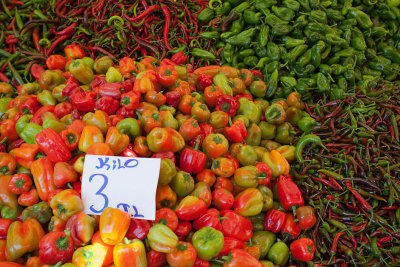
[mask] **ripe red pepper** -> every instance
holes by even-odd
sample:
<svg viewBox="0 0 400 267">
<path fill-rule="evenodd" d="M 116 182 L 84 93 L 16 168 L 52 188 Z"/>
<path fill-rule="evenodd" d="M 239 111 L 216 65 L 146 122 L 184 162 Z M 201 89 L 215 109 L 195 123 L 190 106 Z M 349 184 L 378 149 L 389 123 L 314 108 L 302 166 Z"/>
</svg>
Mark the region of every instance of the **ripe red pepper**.
<svg viewBox="0 0 400 267">
<path fill-rule="evenodd" d="M 40 240 L 39 245 L 39 255 L 41 263 L 46 264 L 53 265 L 59 262 L 65 263 L 69 261 L 72 257 L 74 250 L 74 246 L 72 238 L 70 236 L 70 230 L 66 228 L 65 232 L 54 231 L 47 234 Z"/>
<path fill-rule="evenodd" d="M 185 63 L 187 59 L 187 56 L 184 55 L 183 51 L 179 51 L 179 52 L 175 54 L 171 57 L 171 62 L 172 60 L 175 64 L 180 65 L 181 65 Z"/>
<path fill-rule="evenodd" d="M 176 161 L 175 154 L 173 152 L 169 151 L 170 152 L 162 152 L 154 153 L 152 156 L 152 158 L 161 158 L 159 159 L 167 158 L 171 160 L 175 163 L 176 163 Z"/>
<path fill-rule="evenodd" d="M 99 87 L 107 82 L 106 80 L 106 76 L 102 75 L 101 76 L 99 75 L 95 75 L 94 79 L 89 85 L 90 88 L 94 88 Z"/>
<path fill-rule="evenodd" d="M 63 102 L 58 104 L 57 104 L 54 109 L 54 114 L 59 118 L 61 118 L 65 116 L 66 115 L 70 114 L 72 112 L 73 108 L 72 104 L 68 102 Z"/>
<path fill-rule="evenodd" d="M 193 227 L 195 230 L 199 230 L 204 227 L 212 227 L 216 229 L 217 230 L 221 231 L 222 227 L 219 215 L 220 215 L 219 211 L 215 209 L 211 208 L 213 209 L 208 209 L 205 214 L 200 217 L 193 222 Z"/>
<path fill-rule="evenodd" d="M 262 73 L 258 70 L 251 70 L 252 74 L 253 74 L 254 80 L 258 81 L 259 80 L 263 81 L 263 77 Z"/>
<path fill-rule="evenodd" d="M 180 220 L 178 221 L 178 225 L 174 232 L 178 237 L 180 241 L 181 241 L 185 240 L 187 236 L 190 232 L 192 228 L 192 224 L 188 221 Z"/>
<path fill-rule="evenodd" d="M 166 101 L 168 105 L 177 108 L 182 98 L 181 94 L 177 91 L 170 91 L 166 93 L 165 92 Z"/>
<path fill-rule="evenodd" d="M 14 174 L 11 178 L 9 182 L 8 187 L 11 192 L 15 194 L 21 194 L 21 193 L 29 191 L 32 185 L 32 181 L 29 175 L 22 173 L 18 174 Z"/>
<path fill-rule="evenodd" d="M 290 248 L 291 253 L 294 259 L 298 261 L 306 262 L 311 261 L 314 257 L 315 247 L 314 243 L 311 239 L 307 238 L 300 238 L 291 243 Z"/>
<path fill-rule="evenodd" d="M 242 121 L 240 120 L 236 120 L 238 121 L 233 122 L 231 126 L 227 127 L 224 128 L 224 133 L 229 140 L 233 142 L 242 142 L 247 136 L 247 131 L 246 127 Z"/>
<path fill-rule="evenodd" d="M 123 91 L 120 84 L 116 83 L 105 83 L 99 86 L 99 92 L 100 96 L 108 96 L 118 100 L 121 98 L 121 94 Z"/>
<path fill-rule="evenodd" d="M 212 85 L 213 84 L 212 80 L 212 76 L 207 74 L 202 73 L 197 77 L 196 82 L 196 86 L 199 90 L 204 91 L 205 88 Z"/>
<path fill-rule="evenodd" d="M 196 260 L 193 266 L 194 267 L 209 267 L 210 265 L 209 261 L 198 258 L 196 258 Z"/>
<path fill-rule="evenodd" d="M 95 106 L 96 110 L 101 110 L 108 114 L 109 115 L 115 114 L 116 112 L 119 108 L 119 101 L 109 96 L 104 96 L 95 101 Z"/>
<path fill-rule="evenodd" d="M 184 149 L 181 155 L 180 160 L 180 168 L 184 171 L 190 173 L 198 174 L 199 173 L 203 170 L 206 162 L 207 157 L 206 156 L 203 152 L 197 150 L 200 142 L 198 137 L 198 139 L 195 148 L 196 149 L 186 148 Z"/>
<path fill-rule="evenodd" d="M 213 126 L 207 123 L 201 123 L 199 124 L 201 132 L 197 137 L 191 139 L 188 143 L 191 146 L 195 147 L 197 143 L 197 139 L 199 138 L 199 145 L 201 148 L 203 141 L 207 135 L 215 133 L 214 130 Z"/>
<path fill-rule="evenodd" d="M 246 251 L 242 249 L 234 249 L 226 256 L 222 258 L 225 260 L 224 267 L 263 267 L 264 265 L 250 254 Z"/>
<path fill-rule="evenodd" d="M 228 210 L 221 213 L 222 217 L 226 218 L 227 219 L 223 219 L 221 224 L 222 226 L 222 232 L 225 236 L 229 237 L 233 237 L 241 241 L 246 242 L 250 239 L 253 234 L 252 229 L 254 228 L 253 227 L 250 221 L 246 218 L 231 210 Z"/>
<path fill-rule="evenodd" d="M 297 205 L 298 206 L 303 206 L 304 204 L 304 200 L 302 195 L 301 192 L 297 186 L 292 180 L 290 175 L 280 175 L 277 182 L 277 190 L 279 199 L 284 209 L 288 210 L 288 209 Z"/>
<path fill-rule="evenodd" d="M 249 101 L 253 101 L 253 99 L 252 95 L 246 93 L 243 93 L 235 95 L 235 99 L 238 100 L 243 97 L 248 99 Z"/>
<path fill-rule="evenodd" d="M 27 110 L 32 114 L 34 114 L 41 106 L 41 105 L 38 101 L 36 96 L 32 95 L 33 96 L 29 96 L 29 97 L 19 108 L 21 112 L 23 112 Z"/>
<path fill-rule="evenodd" d="M 7 235 L 8 229 L 11 224 L 13 221 L 14 220 L 0 218 L 0 240 L 5 240 L 7 239 Z"/>
<path fill-rule="evenodd" d="M 30 70 L 30 72 L 35 79 L 38 80 L 39 80 L 40 77 L 45 70 L 42 66 L 37 64 L 33 64 Z"/>
<path fill-rule="evenodd" d="M 286 213 L 282 211 L 273 209 L 271 209 L 266 213 L 264 223 L 264 229 L 267 231 L 271 231 L 275 233 L 279 232 L 283 227 L 285 223 L 286 219 Z"/>
<path fill-rule="evenodd" d="M 90 95 L 90 93 L 86 91 L 81 91 L 83 92 L 80 92 L 70 96 L 70 100 L 74 107 L 80 111 L 89 112 L 93 111 L 95 108 L 95 102 L 94 98 Z"/>
<path fill-rule="evenodd" d="M 135 219 L 131 219 L 131 221 L 128 230 L 126 234 L 126 238 L 128 238 L 129 240 L 136 239 L 134 238 L 138 239 L 143 240 L 147 235 L 152 225 L 151 225 L 150 221 L 146 220 Z"/>
<path fill-rule="evenodd" d="M 35 140 L 38 145 L 42 151 L 46 154 L 51 161 L 55 163 L 60 161 L 67 162 L 71 157 L 71 153 L 59 134 L 51 128 L 46 128 L 41 132 L 36 135 Z"/>
<path fill-rule="evenodd" d="M 234 249 L 239 249 L 243 248 L 244 244 L 244 242 L 232 237 L 224 237 L 224 242 L 223 247 L 221 251 L 218 255 L 219 256 L 223 256 L 227 255 Z"/>
<path fill-rule="evenodd" d="M 68 80 L 66 86 L 62 91 L 62 95 L 65 97 L 71 98 L 74 95 L 78 93 L 83 92 L 82 88 L 79 85 L 77 81 L 72 80 Z"/>
<path fill-rule="evenodd" d="M 218 97 L 216 103 L 215 111 L 217 111 L 221 110 L 225 112 L 231 117 L 232 117 L 235 115 L 236 111 L 239 107 L 239 101 L 229 95 L 222 95 Z"/>
<path fill-rule="evenodd" d="M 167 264 L 166 255 L 165 253 L 159 252 L 151 249 L 147 254 L 146 256 L 147 258 L 147 266 L 150 267 L 161 267 L 166 265 Z"/>
<path fill-rule="evenodd" d="M 255 167 L 257 167 L 259 174 L 258 184 L 269 185 L 272 177 L 272 172 L 268 165 L 267 164 L 262 162 L 259 162 L 255 164 Z M 261 177 L 266 177 L 263 179 L 261 179 Z"/>
<path fill-rule="evenodd" d="M 35 123 L 41 125 L 42 125 L 43 122 L 42 118 L 42 114 L 46 112 L 50 112 L 54 113 L 55 107 L 51 105 L 47 105 L 38 109 L 34 114 L 30 121 L 30 122 Z"/>
<path fill-rule="evenodd" d="M 299 224 L 295 221 L 295 219 L 294 215 L 290 213 L 291 214 L 287 214 L 285 223 L 284 224 L 281 230 L 281 232 L 284 237 L 288 237 L 290 239 L 295 239 L 300 235 L 301 231 Z"/>
</svg>

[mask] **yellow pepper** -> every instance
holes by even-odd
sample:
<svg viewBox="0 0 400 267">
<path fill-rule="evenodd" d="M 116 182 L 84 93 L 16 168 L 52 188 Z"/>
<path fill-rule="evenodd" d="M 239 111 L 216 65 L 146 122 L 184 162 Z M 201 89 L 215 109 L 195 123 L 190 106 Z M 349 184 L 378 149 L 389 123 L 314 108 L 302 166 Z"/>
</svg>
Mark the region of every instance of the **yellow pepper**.
<svg viewBox="0 0 400 267">
<path fill-rule="evenodd" d="M 101 130 L 102 134 L 106 134 L 107 132 L 109 122 L 109 118 L 107 114 L 103 111 L 99 110 L 96 110 L 94 113 L 90 112 L 85 114 L 83 117 L 83 122 L 85 122 L 87 126 L 95 126 L 99 128 Z"/>
<path fill-rule="evenodd" d="M 98 244 L 93 244 L 95 245 L 88 245 L 77 249 L 73 254 L 72 263 L 77 267 L 101 267 L 106 255 L 106 250 L 102 245 Z"/>
<path fill-rule="evenodd" d="M 277 177 L 282 174 L 286 176 L 289 172 L 289 167 L 290 167 L 288 162 L 280 152 L 276 150 L 272 150 L 271 152 L 266 152 L 264 153 L 262 158 L 262 162 L 266 163 L 271 170 L 272 172 L 272 177 Z"/>
<path fill-rule="evenodd" d="M 142 267 L 146 267 L 147 265 L 146 253 L 144 245 L 140 239 L 136 239 L 129 241 L 126 237 L 124 243 L 120 243 L 116 245 L 113 250 L 113 255 L 114 263 L 115 267 L 122 267 L 131 266 Z"/>
<path fill-rule="evenodd" d="M 102 143 L 104 142 L 104 138 L 102 133 L 98 127 L 94 126 L 86 126 L 83 130 L 80 138 L 78 147 L 80 148 L 78 149 L 84 152 L 87 152 L 88 148 L 94 143 L 98 142 Z"/>
</svg>

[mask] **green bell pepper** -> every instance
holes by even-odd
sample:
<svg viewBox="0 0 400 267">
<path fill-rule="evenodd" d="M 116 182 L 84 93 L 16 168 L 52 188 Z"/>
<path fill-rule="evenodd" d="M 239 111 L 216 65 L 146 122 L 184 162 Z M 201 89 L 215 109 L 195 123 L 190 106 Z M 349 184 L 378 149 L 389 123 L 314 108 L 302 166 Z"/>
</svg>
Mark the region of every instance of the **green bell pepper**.
<svg viewBox="0 0 400 267">
<path fill-rule="evenodd" d="M 263 207 L 262 211 L 264 212 L 270 210 L 273 206 L 273 192 L 267 186 L 263 185 L 259 185 L 258 188 L 258 189 L 261 193 L 263 197 Z"/>
<path fill-rule="evenodd" d="M 295 133 L 294 127 L 293 127 L 291 123 L 287 122 L 285 122 L 277 126 L 275 139 L 274 140 L 282 144 L 289 144 L 293 141 Z"/>
<path fill-rule="evenodd" d="M 223 233 L 211 227 L 203 227 L 203 228 L 193 234 L 192 239 L 192 243 L 197 252 L 198 257 L 204 260 L 210 260 L 215 257 L 219 254 L 223 247 L 224 242 L 224 238 Z"/>
<path fill-rule="evenodd" d="M 22 221 L 25 221 L 29 219 L 33 218 L 37 220 L 42 224 L 49 222 L 52 216 L 52 209 L 49 207 L 48 202 L 40 202 L 23 210 L 22 215 Z"/>
<path fill-rule="evenodd" d="M 243 115 L 247 117 L 251 123 L 259 123 L 261 116 L 262 108 L 258 105 L 255 103 L 251 101 L 246 98 L 243 97 L 239 99 L 240 105 L 240 106 L 237 112 L 238 115 Z"/>
<path fill-rule="evenodd" d="M 261 248 L 261 254 L 260 259 L 266 258 L 265 257 L 270 249 L 274 243 L 276 239 L 276 235 L 273 233 L 269 231 L 257 231 L 255 232 L 254 232 L 252 237 L 251 238 L 252 243 L 254 244 L 258 244 Z"/>
<path fill-rule="evenodd" d="M 241 164 L 244 166 L 250 165 L 254 165 L 256 163 L 257 159 L 257 155 L 254 149 L 251 145 L 245 145 L 241 147 L 236 157 L 240 164 Z"/>
<path fill-rule="evenodd" d="M 66 127 L 67 126 L 63 123 L 59 121 L 52 118 L 47 118 L 43 120 L 43 124 L 42 125 L 43 129 L 50 128 L 51 128 L 57 132 L 58 133 L 65 129 Z"/>
<path fill-rule="evenodd" d="M 261 121 L 263 122 L 260 122 L 259 126 L 261 130 L 262 136 L 262 140 L 274 139 L 276 134 L 276 125 L 270 123 L 265 121 Z"/>
<path fill-rule="evenodd" d="M 279 242 L 281 241 L 277 242 L 272 246 L 268 252 L 267 258 L 273 262 L 275 264 L 280 266 L 284 266 L 287 262 L 289 258 L 289 249 L 287 245 L 283 242 Z"/>
<path fill-rule="evenodd" d="M 222 94 L 226 94 L 232 96 L 233 96 L 233 91 L 230 85 L 229 84 L 228 78 L 224 75 L 222 74 L 218 74 L 214 76 L 213 79 L 214 84 L 221 89 Z"/>
<path fill-rule="evenodd" d="M 15 211 L 7 206 L 4 205 L 1 209 L 1 218 L 5 219 L 9 219 L 15 221 L 19 213 L 19 210 Z"/>
<path fill-rule="evenodd" d="M 24 128 L 30 121 L 32 119 L 33 115 L 25 114 L 27 115 L 22 115 L 18 120 L 15 127 L 18 134 L 19 135 L 20 135 Z"/>
<path fill-rule="evenodd" d="M 41 93 L 37 94 L 37 98 L 38 102 L 40 102 L 43 106 L 47 105 L 51 105 L 55 106 L 57 103 L 57 101 L 49 90 L 43 90 Z"/>
<path fill-rule="evenodd" d="M 135 138 L 141 135 L 141 129 L 137 120 L 133 118 L 127 118 L 122 120 L 116 125 L 116 126 L 120 133 L 123 134 L 127 134 L 132 142 L 133 142 Z"/>
<path fill-rule="evenodd" d="M 310 117 L 311 116 L 305 116 L 299 120 L 298 126 L 300 130 L 301 130 L 307 134 L 311 132 L 314 127 L 315 125 L 316 127 L 317 123 L 315 119 Z"/>
<path fill-rule="evenodd" d="M 31 144 L 35 144 L 35 136 L 43 130 L 43 127 L 35 123 L 27 123 L 19 135 L 26 143 Z"/>
<path fill-rule="evenodd" d="M 0 98 L 0 117 L 4 116 L 3 115 L 7 110 L 7 109 L 9 102 L 13 99 L 9 97 L 2 97 L 4 98 Z"/>
<path fill-rule="evenodd" d="M 247 136 L 245 140 L 247 145 L 258 146 L 261 142 L 261 135 L 262 135 L 260 127 L 255 123 L 253 123 L 248 127 L 247 132 Z"/>
<path fill-rule="evenodd" d="M 69 69 L 71 73 L 80 83 L 85 84 L 89 84 L 94 79 L 94 75 L 92 69 L 86 64 L 84 60 L 80 59 L 76 59 L 70 64 Z M 109 81 L 107 79 L 107 82 L 114 82 L 117 80 Z M 107 71 L 107 75 L 108 73 L 112 67 Z"/>
<path fill-rule="evenodd" d="M 195 184 L 195 182 L 193 178 L 190 174 L 183 171 L 179 171 L 172 180 L 171 184 L 170 185 L 171 187 L 178 196 L 183 197 L 187 196 L 188 195 L 193 191 Z"/>
</svg>

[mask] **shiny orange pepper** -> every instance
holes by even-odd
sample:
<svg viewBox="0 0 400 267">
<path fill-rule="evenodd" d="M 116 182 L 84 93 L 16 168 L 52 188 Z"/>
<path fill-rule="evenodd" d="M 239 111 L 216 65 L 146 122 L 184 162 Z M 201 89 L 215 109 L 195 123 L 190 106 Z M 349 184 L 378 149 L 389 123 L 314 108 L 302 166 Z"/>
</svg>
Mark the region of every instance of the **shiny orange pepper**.
<svg viewBox="0 0 400 267">
<path fill-rule="evenodd" d="M 87 154 L 96 155 L 103 155 L 114 156 L 114 152 L 112 151 L 111 147 L 108 143 L 104 143 L 96 142 L 97 143 L 93 143 L 89 148 L 88 147 Z"/>
<path fill-rule="evenodd" d="M 155 68 L 155 66 L 158 62 L 159 61 L 155 58 L 150 56 L 146 56 L 148 57 L 143 58 L 139 63 L 143 64 L 147 70 L 151 70 Z"/>
<path fill-rule="evenodd" d="M 54 164 L 46 157 L 37 160 L 32 163 L 31 167 L 31 171 L 34 181 L 36 188 L 38 191 L 39 196 L 42 201 L 47 201 L 49 193 L 56 189 L 54 182 Z"/>
<path fill-rule="evenodd" d="M 61 138 L 67 146 L 70 151 L 71 151 L 75 150 L 78 145 L 80 136 L 78 132 L 72 128 L 65 128 L 67 129 L 63 130 L 59 133 L 61 137 Z"/>
<path fill-rule="evenodd" d="M 177 81 L 174 87 L 173 91 L 177 91 L 182 97 L 186 95 L 190 95 L 192 90 L 190 84 L 186 81 Z"/>
<path fill-rule="evenodd" d="M 126 237 L 124 243 L 120 243 L 115 246 L 113 252 L 114 263 L 115 267 L 138 266 L 143 266 L 141 267 L 147 266 L 147 261 L 145 248 L 143 242 L 138 239 L 130 240 L 129 241 Z"/>
<path fill-rule="evenodd" d="M 202 145 L 203 151 L 209 158 L 214 159 L 219 157 L 223 155 L 228 152 L 229 144 L 228 140 L 226 139 L 224 135 L 220 134 L 210 134 L 205 137 L 205 138 Z"/>
<path fill-rule="evenodd" d="M 96 110 L 94 113 L 90 112 L 85 114 L 83 118 L 83 122 L 86 123 L 87 126 L 95 126 L 99 128 L 103 134 L 106 134 L 108 128 L 110 123 L 109 116 L 104 111 L 100 110 Z"/>
<path fill-rule="evenodd" d="M 107 208 L 103 210 L 100 219 L 99 228 L 101 236 L 103 242 L 110 245 L 114 245 L 120 243 L 123 239 L 129 227 L 130 221 L 130 217 L 128 213 L 120 210 L 116 208 L 107 207 Z"/>
<path fill-rule="evenodd" d="M 183 114 L 187 115 L 191 114 L 191 110 L 193 106 L 198 100 L 189 94 L 188 95 L 184 95 L 181 100 L 178 106 L 179 112 L 180 110 Z"/>
<path fill-rule="evenodd" d="M 166 103 L 166 97 L 162 93 L 155 91 L 147 91 L 145 97 L 146 101 L 157 106 L 160 106 Z"/>
<path fill-rule="evenodd" d="M 157 127 L 161 127 L 161 121 L 160 114 L 158 111 L 146 110 L 140 115 L 140 118 L 141 124 L 146 133 L 148 133 L 153 129 Z"/>
<path fill-rule="evenodd" d="M 49 223 L 48 228 L 48 229 L 50 232 L 53 231 L 57 232 L 60 231 L 64 231 L 66 225 L 66 221 L 63 220 L 55 216 L 52 216 Z"/>
<path fill-rule="evenodd" d="M 189 141 L 196 137 L 201 133 L 201 129 L 196 119 L 192 118 L 189 119 L 184 121 L 180 127 L 179 130 L 179 132 L 185 140 L 185 141 Z"/>
<path fill-rule="evenodd" d="M 136 74 L 137 70 L 135 63 L 132 58 L 127 57 L 123 57 L 119 62 L 119 70 L 122 75 L 126 78 L 129 78 Z"/>
<path fill-rule="evenodd" d="M 163 208 L 164 207 L 170 208 L 174 207 L 177 201 L 177 197 L 176 193 L 172 190 L 170 186 L 168 185 L 160 186 L 160 184 L 157 188 L 156 193 L 156 208 L 159 209 Z"/>
<path fill-rule="evenodd" d="M 67 45 L 64 49 L 64 52 L 66 56 L 67 60 L 67 61 L 78 58 L 82 58 L 85 57 L 85 53 L 84 52 L 78 45 L 74 44 L 69 44 L 71 45 Z"/>
<path fill-rule="evenodd" d="M 203 169 L 198 175 L 197 173 L 196 180 L 198 182 L 204 182 L 210 187 L 212 187 L 214 184 L 216 180 L 216 176 L 215 175 L 212 171 L 213 170 L 207 169 Z"/>
<path fill-rule="evenodd" d="M 142 94 L 147 92 L 148 91 L 154 91 L 155 89 L 154 83 L 152 82 L 148 76 L 143 76 L 139 79 L 136 79 L 135 84 L 134 82 L 133 90 L 134 92 Z"/>
<path fill-rule="evenodd" d="M 142 136 L 138 136 L 140 137 L 136 137 L 134 143 L 134 152 L 141 157 L 149 157 L 152 153 L 149 148 L 147 144 L 146 137 Z"/>
<path fill-rule="evenodd" d="M 129 143 L 129 136 L 125 134 L 121 134 L 117 128 L 115 127 L 110 127 L 107 132 L 106 139 L 106 143 L 110 145 L 111 149 L 114 153 L 116 155 L 120 154 L 128 145 Z"/>
<path fill-rule="evenodd" d="M 98 230 L 93 236 L 91 241 L 93 245 L 96 244 L 101 245 L 106 251 L 105 259 L 104 260 L 102 266 L 107 266 L 113 263 L 113 253 L 114 245 L 109 245 L 103 242 L 103 241 L 101 238 L 100 232 Z"/>
<path fill-rule="evenodd" d="M 237 167 L 235 162 L 232 160 L 224 157 L 220 157 L 215 159 L 214 158 L 211 169 L 215 174 L 217 176 L 225 177 L 227 178 L 231 177 L 234 173 Z"/>
<path fill-rule="evenodd" d="M 74 120 L 71 125 L 67 126 L 67 129 L 70 128 L 74 129 L 80 136 L 83 130 L 86 126 L 86 124 L 81 120 Z"/>
<path fill-rule="evenodd" d="M 8 185 L 12 177 L 11 175 L 2 175 L 4 176 L 0 176 L 0 202 L 15 211 L 17 211 L 18 210 L 17 195 L 14 194 L 9 190 Z"/>
<path fill-rule="evenodd" d="M 80 151 L 87 152 L 88 149 L 93 143 L 98 142 L 102 143 L 104 142 L 104 138 L 102 133 L 98 127 L 94 126 L 86 126 L 83 130 L 79 141 L 79 145 L 78 146 Z"/>
<path fill-rule="evenodd" d="M 17 163 L 24 167 L 30 169 L 31 165 L 35 159 L 35 157 L 39 151 L 39 146 L 36 144 L 30 144 L 24 143 L 19 147 L 14 149 L 9 153 L 15 157 Z"/>
<path fill-rule="evenodd" d="M 199 102 L 196 102 L 193 106 L 191 112 L 191 116 L 197 120 L 199 122 L 207 122 L 209 119 L 211 114 L 207 106 L 207 105 L 204 104 Z"/>
<path fill-rule="evenodd" d="M 30 257 L 27 261 L 25 265 L 25 267 L 41 267 L 44 265 L 41 262 L 39 257 L 37 256 L 32 256 L 34 257 Z"/>
<path fill-rule="evenodd" d="M 63 190 L 57 194 L 51 199 L 50 203 L 50 207 L 52 208 L 54 216 L 56 216 L 60 218 L 65 221 L 66 221 L 73 215 L 83 210 L 83 203 L 79 195 L 75 190 L 71 189 L 65 189 L 67 190 Z"/>
<path fill-rule="evenodd" d="M 11 119 L 5 119 L 7 120 L 3 120 L 0 124 L 0 131 L 1 137 L 5 137 L 10 141 L 12 141 L 18 139 L 19 137 L 15 127 L 16 123 L 15 120 Z"/>
<path fill-rule="evenodd" d="M 13 174 L 14 171 L 16 167 L 16 161 L 13 156 L 12 156 L 9 154 L 4 152 L 0 152 L 0 174 L 2 175 L 6 175 Z"/>
</svg>

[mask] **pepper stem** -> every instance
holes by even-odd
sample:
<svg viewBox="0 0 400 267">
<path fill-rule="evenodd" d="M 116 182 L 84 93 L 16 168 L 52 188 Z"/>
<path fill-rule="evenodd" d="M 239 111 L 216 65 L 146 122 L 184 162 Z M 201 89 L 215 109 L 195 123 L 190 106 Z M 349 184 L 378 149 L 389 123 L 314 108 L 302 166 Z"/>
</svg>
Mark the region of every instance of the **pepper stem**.
<svg viewBox="0 0 400 267">
<path fill-rule="evenodd" d="M 198 150 L 198 149 L 200 142 L 200 135 L 199 135 L 196 140 L 196 144 L 194 149 L 197 150 Z"/>
<path fill-rule="evenodd" d="M 68 228 L 64 230 L 65 233 L 65 237 L 59 237 L 55 242 L 55 244 L 60 251 L 67 250 L 69 245 L 69 241 L 68 243 L 70 236 L 70 229 Z"/>
</svg>

